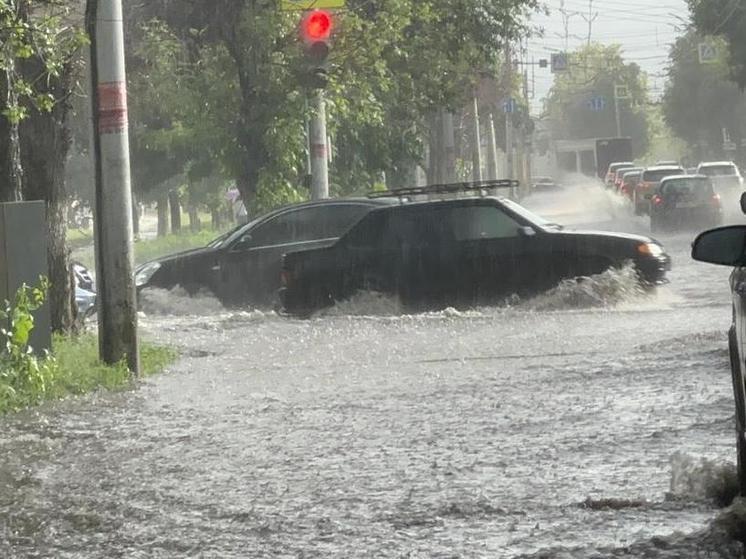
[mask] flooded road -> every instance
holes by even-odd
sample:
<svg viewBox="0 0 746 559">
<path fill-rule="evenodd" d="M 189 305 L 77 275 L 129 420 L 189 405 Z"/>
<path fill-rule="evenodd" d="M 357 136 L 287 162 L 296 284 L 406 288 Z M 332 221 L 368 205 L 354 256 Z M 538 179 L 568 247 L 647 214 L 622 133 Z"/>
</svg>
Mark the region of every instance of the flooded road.
<svg viewBox="0 0 746 559">
<path fill-rule="evenodd" d="M 190 301 L 175 294 L 151 293 L 142 326 L 151 338 L 180 347 L 185 356 L 164 375 L 149 380 L 136 392 L 95 395 L 0 419 L 0 557 L 263 557 L 490 557 L 574 558 L 619 557 L 740 557 L 741 547 L 726 533 L 743 512 L 720 508 L 734 488 L 733 408 L 726 338 L 731 313 L 727 281 L 729 271 L 692 262 L 688 254 L 693 233 L 660 236 L 675 261 L 670 284 L 651 294 L 638 292 L 628 271 L 610 272 L 581 285 L 566 285 L 530 301 L 511 300 L 502 307 L 401 316 L 394 301 L 368 293 L 308 321 L 291 320 L 258 311 L 226 312 L 209 299 Z M 527 205 L 562 223 L 646 233 L 647 223 L 594 188 L 529 201 Z"/>
</svg>

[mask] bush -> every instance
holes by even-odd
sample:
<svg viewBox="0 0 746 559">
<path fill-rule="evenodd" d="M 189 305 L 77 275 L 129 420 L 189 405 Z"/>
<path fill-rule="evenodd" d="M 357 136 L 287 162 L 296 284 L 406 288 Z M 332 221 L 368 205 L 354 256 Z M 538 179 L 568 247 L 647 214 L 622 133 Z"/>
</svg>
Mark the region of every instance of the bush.
<svg viewBox="0 0 746 559">
<path fill-rule="evenodd" d="M 42 356 L 35 355 L 28 342 L 34 323 L 32 313 L 43 304 L 49 283 L 42 278 L 39 287 L 31 288 L 25 285 L 19 289 L 12 304 L 6 302 L 5 309 L 0 312 L 0 321 L 7 324 L 6 328 L 0 330 L 0 341 L 4 344 L 0 350 L 0 414 L 37 404 L 43 401 L 63 398 L 70 395 L 78 395 L 101 389 L 111 390 L 130 387 L 133 381 L 125 361 L 113 366 L 102 364 L 99 359 L 97 338 L 91 334 L 75 337 L 56 336 L 54 340 L 54 353 L 45 352 Z M 160 371 L 175 359 L 176 354 L 170 349 L 145 343 L 140 345 L 142 375 L 149 375 Z"/>
</svg>

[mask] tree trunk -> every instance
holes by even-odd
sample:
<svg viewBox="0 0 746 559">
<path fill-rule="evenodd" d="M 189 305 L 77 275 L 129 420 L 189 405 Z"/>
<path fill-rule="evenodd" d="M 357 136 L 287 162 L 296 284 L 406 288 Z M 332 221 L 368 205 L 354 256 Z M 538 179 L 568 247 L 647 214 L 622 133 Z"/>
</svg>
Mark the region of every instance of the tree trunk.
<svg viewBox="0 0 746 559">
<path fill-rule="evenodd" d="M 0 202 L 13 202 L 22 200 L 23 173 L 19 129 L 19 123 L 11 121 L 7 116 L 0 115 L 0 132 L 2 136 L 0 140 L 0 191 Z M 13 84 L 15 71 L 12 58 L 9 62 L 11 69 L 7 72 L 0 73 L 0 88 L 3 100 L 3 108 L 18 106 L 18 96 Z"/>
<path fill-rule="evenodd" d="M 158 221 L 157 228 L 157 237 L 163 237 L 167 236 L 169 224 L 168 213 L 168 193 L 162 193 L 157 200 L 157 217 Z"/>
<path fill-rule="evenodd" d="M 171 224 L 171 231 L 174 235 L 180 233 L 181 229 L 181 205 L 178 191 L 173 190 L 168 193 L 168 199 L 170 208 Z"/>
<path fill-rule="evenodd" d="M 212 208 L 211 211 L 211 226 L 213 230 L 217 230 L 221 229 L 223 224 L 223 220 L 220 208 Z"/>
<path fill-rule="evenodd" d="M 67 101 L 59 101 L 51 113 L 32 112 L 21 124 L 22 152 L 23 167 L 26 171 L 24 175 L 24 197 L 28 200 L 44 200 L 47 204 L 48 261 L 50 284 L 49 298 L 53 331 L 70 332 L 74 326 L 73 298 L 71 294 L 74 290 L 71 282 L 69 254 L 66 244 L 66 191 L 64 181 L 64 168 L 71 142 L 70 133 L 66 123 L 69 107 Z M 71 68 L 66 68 L 56 84 L 62 91 L 66 91 L 66 80 L 72 81 Z M 55 97 L 62 98 L 61 92 L 55 92 Z"/>
<path fill-rule="evenodd" d="M 196 233 L 201 231 L 201 223 L 197 207 L 191 204 L 188 209 L 190 228 L 191 232 Z"/>
</svg>

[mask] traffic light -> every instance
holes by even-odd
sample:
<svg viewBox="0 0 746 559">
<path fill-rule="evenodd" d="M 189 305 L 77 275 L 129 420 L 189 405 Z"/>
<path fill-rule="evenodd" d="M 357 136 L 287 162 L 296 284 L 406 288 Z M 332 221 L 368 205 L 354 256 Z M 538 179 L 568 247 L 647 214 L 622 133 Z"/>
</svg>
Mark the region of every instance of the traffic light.
<svg viewBox="0 0 746 559">
<path fill-rule="evenodd" d="M 301 23 L 301 37 L 303 41 L 306 56 L 309 63 L 309 86 L 320 89 L 326 87 L 328 80 L 328 73 L 327 62 L 330 50 L 330 40 L 334 25 L 334 21 L 331 13 L 325 10 L 314 10 L 306 13 Z"/>
</svg>

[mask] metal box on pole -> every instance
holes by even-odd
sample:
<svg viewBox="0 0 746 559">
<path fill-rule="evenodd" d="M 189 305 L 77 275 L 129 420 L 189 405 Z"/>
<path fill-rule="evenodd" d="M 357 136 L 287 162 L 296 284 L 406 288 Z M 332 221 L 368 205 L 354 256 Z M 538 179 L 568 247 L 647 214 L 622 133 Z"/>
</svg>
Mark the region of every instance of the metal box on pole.
<svg viewBox="0 0 746 559">
<path fill-rule="evenodd" d="M 33 202 L 17 202 L 0 204 L 0 301 L 13 301 L 17 291 L 24 283 L 30 287 L 38 285 L 40 276 L 48 277 L 46 206 L 41 200 Z M 48 303 L 46 303 L 34 313 L 34 329 L 31 335 L 30 344 L 38 354 L 51 348 L 51 316 Z"/>
</svg>

